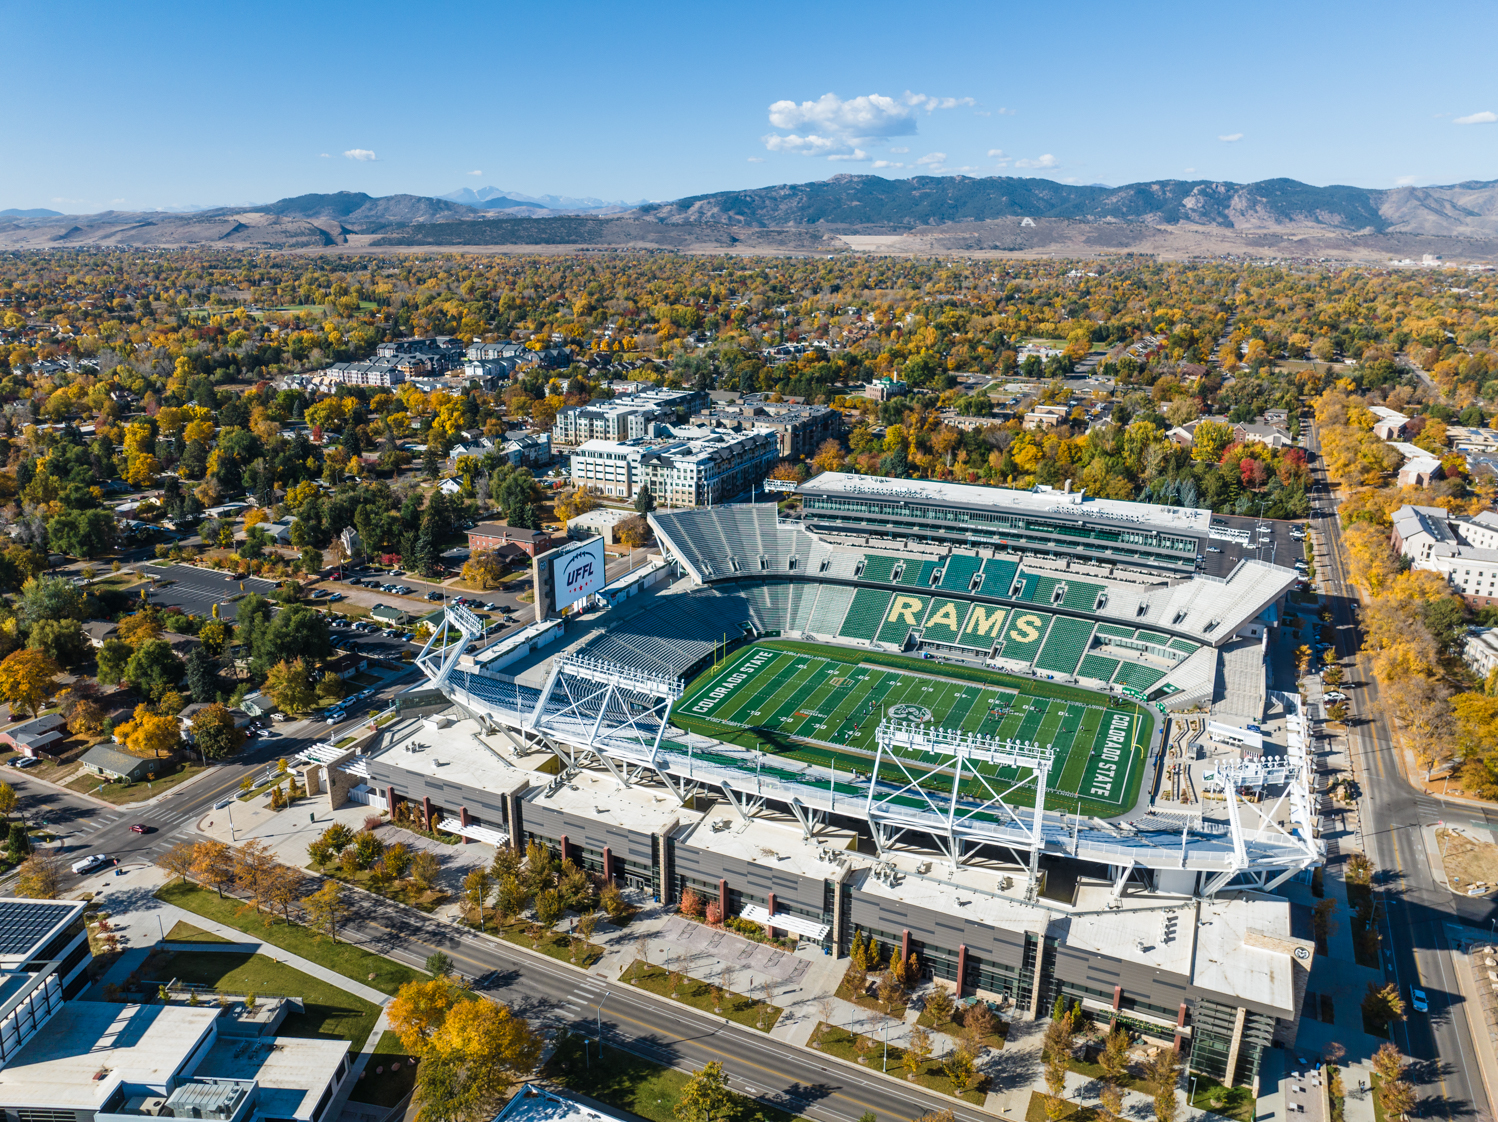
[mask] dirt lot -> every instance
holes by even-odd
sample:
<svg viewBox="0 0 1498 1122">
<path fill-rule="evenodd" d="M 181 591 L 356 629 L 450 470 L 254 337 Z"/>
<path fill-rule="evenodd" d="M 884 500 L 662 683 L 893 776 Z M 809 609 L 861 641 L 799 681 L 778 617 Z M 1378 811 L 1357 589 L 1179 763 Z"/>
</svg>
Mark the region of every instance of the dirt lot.
<svg viewBox="0 0 1498 1122">
<path fill-rule="evenodd" d="M 1441 827 L 1436 834 L 1451 890 L 1464 894 L 1475 885 L 1482 885 L 1491 893 L 1498 885 L 1498 844 L 1475 840 L 1465 832 Z"/>
</svg>

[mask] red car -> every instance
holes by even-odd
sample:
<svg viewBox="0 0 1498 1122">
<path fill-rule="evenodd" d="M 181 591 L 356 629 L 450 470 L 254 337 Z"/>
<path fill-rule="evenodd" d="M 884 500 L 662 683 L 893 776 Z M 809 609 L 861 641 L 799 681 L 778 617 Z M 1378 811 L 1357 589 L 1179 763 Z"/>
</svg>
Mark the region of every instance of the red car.
<svg viewBox="0 0 1498 1122">
<path fill-rule="evenodd" d="M 150 832 L 151 827 L 142 823 L 131 824 L 130 830 L 135 833 L 142 834 Z"/>
</svg>

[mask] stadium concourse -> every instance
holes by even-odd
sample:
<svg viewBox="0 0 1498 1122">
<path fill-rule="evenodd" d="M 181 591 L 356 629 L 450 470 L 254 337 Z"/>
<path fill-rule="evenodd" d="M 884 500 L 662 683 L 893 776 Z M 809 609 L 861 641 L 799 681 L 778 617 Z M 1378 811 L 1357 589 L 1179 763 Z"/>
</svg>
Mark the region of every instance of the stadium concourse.
<svg viewBox="0 0 1498 1122">
<path fill-rule="evenodd" d="M 1062 995 L 1185 1051 L 1192 1069 L 1233 1084 L 1252 1082 L 1270 1041 L 1293 1042 L 1312 948 L 1293 934 L 1283 885 L 1325 860 L 1310 794 L 1312 733 L 1297 694 L 1268 690 L 1262 652 L 1296 574 L 1245 556 L 1222 577 L 1196 571 L 1213 530 L 1203 513 L 1089 499 L 1082 495 L 845 478 L 822 483 L 819 513 L 794 523 L 768 504 L 650 514 L 661 551 L 643 568 L 513 635 L 485 643 L 482 622 L 453 607 L 416 662 L 428 679 L 402 707 L 428 716 L 393 722 L 364 747 L 317 752 L 331 800 L 414 805 L 431 826 L 496 846 L 539 843 L 601 875 L 671 904 L 689 890 L 808 949 L 841 956 L 860 931 L 902 956 L 914 953 L 928 977 L 1031 1017 Z M 1155 802 L 1162 762 L 1186 749 L 1179 712 L 1203 714 L 1233 742 L 1210 759 L 1214 800 L 1166 815 Z"/>
</svg>

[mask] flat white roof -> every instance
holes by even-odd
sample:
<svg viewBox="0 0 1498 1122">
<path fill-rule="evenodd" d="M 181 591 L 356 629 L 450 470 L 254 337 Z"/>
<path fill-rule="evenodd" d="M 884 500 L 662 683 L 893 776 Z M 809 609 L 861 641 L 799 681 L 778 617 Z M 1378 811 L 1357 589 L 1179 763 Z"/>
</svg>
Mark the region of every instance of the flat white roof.
<svg viewBox="0 0 1498 1122">
<path fill-rule="evenodd" d="M 196 1078 L 225 1078 L 257 1081 L 260 1086 L 260 1113 L 263 1117 L 309 1118 L 323 1092 L 333 1080 L 349 1048 L 348 1041 L 277 1036 L 261 1038 L 248 1047 L 242 1038 L 226 1037 L 217 1040 L 193 1072 Z"/>
<path fill-rule="evenodd" d="M 664 789 L 641 786 L 622 788 L 612 776 L 580 770 L 566 783 L 549 792 L 544 787 L 534 791 L 526 798 L 533 804 L 576 815 L 592 821 L 643 832 L 660 833 L 674 823 L 693 823 L 702 817 L 700 813 L 685 808 Z"/>
<path fill-rule="evenodd" d="M 726 802 L 717 802 L 705 813 L 690 834 L 678 838 L 680 842 L 702 850 L 740 859 L 766 868 L 814 879 L 835 878 L 841 867 L 821 858 L 828 852 L 805 840 L 799 826 L 752 818 L 747 822 L 740 818 Z M 846 847 L 852 835 L 834 835 L 823 838 L 833 848 Z"/>
<path fill-rule="evenodd" d="M 1109 521 L 1143 523 L 1160 529 L 1206 533 L 1210 526 L 1210 510 L 1094 498 L 1075 492 L 1052 490 L 1027 491 L 929 480 L 892 479 L 829 471 L 800 486 L 801 493 L 820 493 L 900 499 L 932 503 L 951 503 Z"/>
<path fill-rule="evenodd" d="M 497 792 L 504 792 L 528 785 L 530 773 L 511 764 L 480 738 L 483 726 L 472 718 L 453 721 L 447 713 L 439 713 L 398 727 L 386 746 L 368 754 L 370 758 L 405 771 L 445 780 L 459 782 Z"/>
<path fill-rule="evenodd" d="M 216 1005 L 198 1009 L 181 1005 L 147 1006 L 87 1001 L 68 1001 L 0 1072 L 0 1101 L 10 1104 L 97 1111 L 119 1081 L 160 1086 L 173 1076 L 211 1029 L 219 1011 Z M 103 1079 L 94 1078 L 101 1070 L 108 1073 Z"/>
</svg>

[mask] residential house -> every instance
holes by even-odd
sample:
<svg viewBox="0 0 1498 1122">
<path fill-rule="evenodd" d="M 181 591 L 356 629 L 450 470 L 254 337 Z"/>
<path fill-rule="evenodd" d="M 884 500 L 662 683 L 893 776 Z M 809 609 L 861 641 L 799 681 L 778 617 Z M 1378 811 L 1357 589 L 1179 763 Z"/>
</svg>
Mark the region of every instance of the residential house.
<svg viewBox="0 0 1498 1122">
<path fill-rule="evenodd" d="M 388 625 L 403 625 L 409 622 L 411 617 L 408 613 L 394 606 L 382 603 L 373 607 L 370 612 L 370 618 L 374 621 Z"/>
<path fill-rule="evenodd" d="M 116 747 L 101 743 L 90 750 L 79 760 L 83 767 L 97 775 L 111 780 L 125 782 L 140 782 L 156 774 L 157 770 L 167 764 L 166 760 L 139 757 Z"/>
<path fill-rule="evenodd" d="M 212 703 L 196 702 L 187 706 L 179 715 L 179 724 L 184 740 L 193 743 L 191 728 L 193 719 L 199 712 L 210 707 Z M 231 714 L 236 727 L 242 729 L 247 728 L 255 719 L 241 709 L 231 708 L 227 711 Z"/>
<path fill-rule="evenodd" d="M 1377 419 L 1373 429 L 1374 434 L 1385 441 L 1402 440 L 1409 432 L 1410 418 L 1394 410 L 1380 406 L 1372 406 L 1368 409 Z"/>
<path fill-rule="evenodd" d="M 117 637 L 118 633 L 118 625 L 108 620 L 87 620 L 80 626 L 84 634 L 95 648 L 100 648 L 110 639 Z"/>
<path fill-rule="evenodd" d="M 1034 407 L 1024 415 L 1023 427 L 1028 430 L 1048 428 L 1067 422 L 1072 408 L 1067 405 L 1042 405 Z"/>
<path fill-rule="evenodd" d="M 9 744 L 23 755 L 35 757 L 43 754 L 47 747 L 65 739 L 65 721 L 61 715 L 56 713 L 37 717 L 11 727 L 0 732 L 0 743 Z"/>
<path fill-rule="evenodd" d="M 332 673 L 342 680 L 346 680 L 366 670 L 369 663 L 365 657 L 350 653 L 345 653 L 323 662 L 320 668 L 321 673 Z"/>
</svg>

